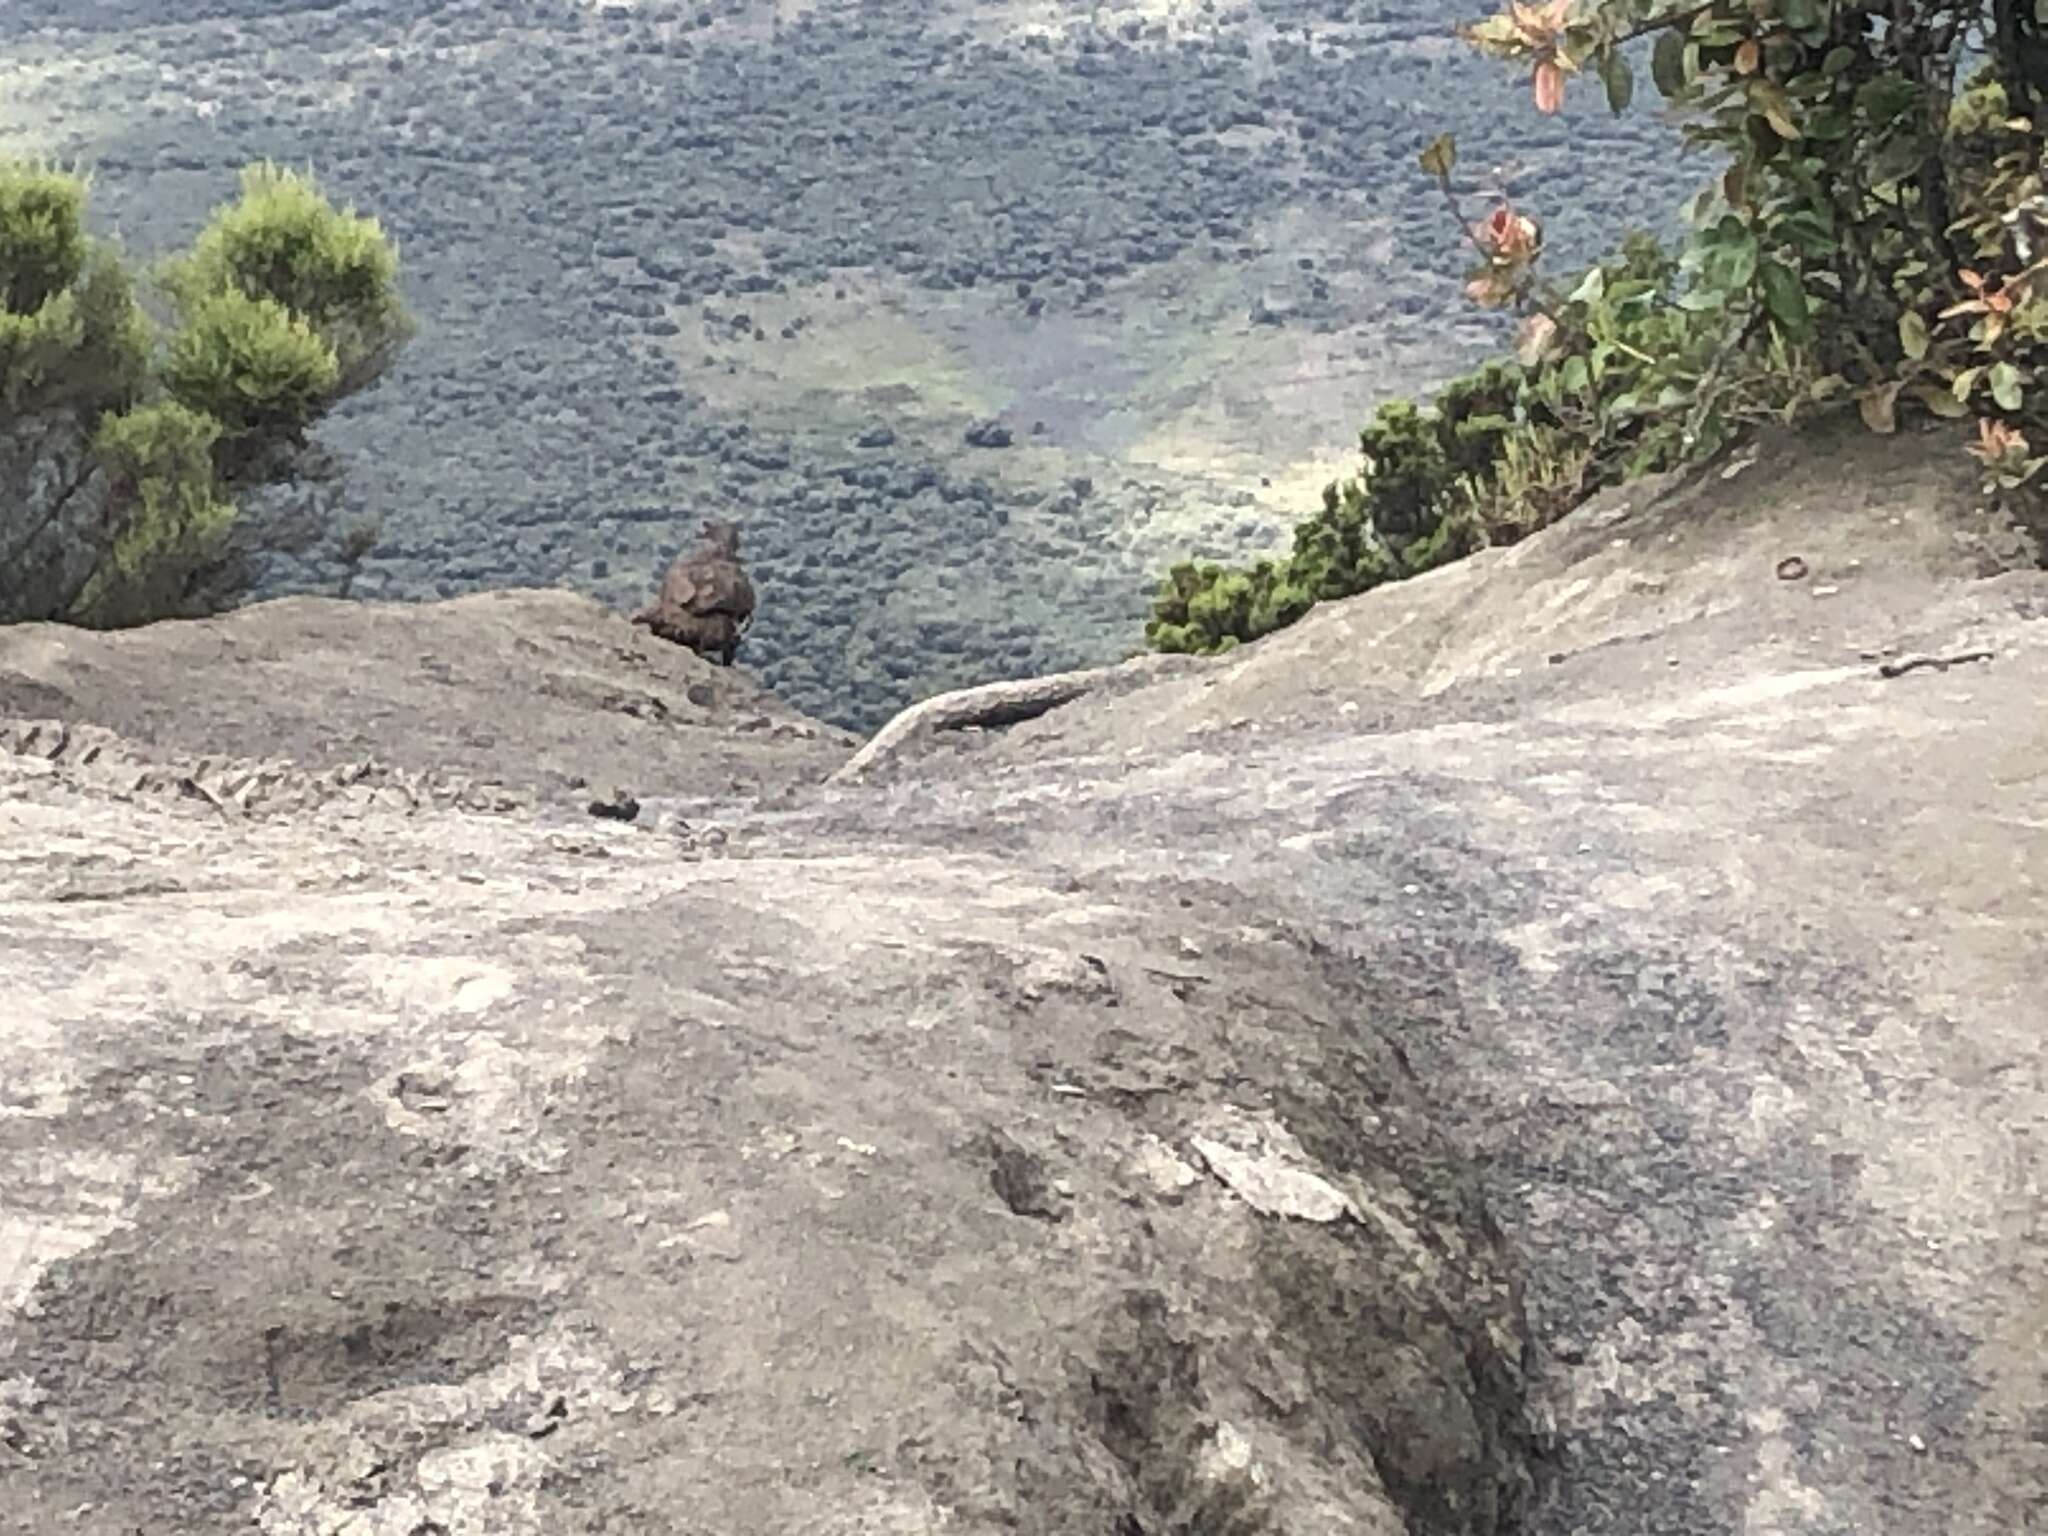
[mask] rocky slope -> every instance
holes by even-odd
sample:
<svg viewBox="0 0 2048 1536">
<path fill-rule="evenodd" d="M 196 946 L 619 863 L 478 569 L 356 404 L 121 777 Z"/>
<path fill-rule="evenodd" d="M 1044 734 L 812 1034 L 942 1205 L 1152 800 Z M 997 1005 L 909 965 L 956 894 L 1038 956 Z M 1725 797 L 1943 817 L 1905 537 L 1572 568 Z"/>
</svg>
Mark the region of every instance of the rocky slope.
<svg viewBox="0 0 2048 1536">
<path fill-rule="evenodd" d="M 1529 543 L 1339 606 L 1224 661 L 1139 670 L 1006 730 L 910 733 L 856 777 L 826 778 L 853 746 L 576 598 L 528 592 L 413 609 L 289 602 L 113 638 L 26 629 L 0 639 L 0 929 L 0 1532 L 838 1531 L 1986 1533 L 2031 1529 L 2048 1498 L 2048 1229 L 2042 1222 L 2048 833 L 2040 809 L 2048 584 L 1984 518 L 1953 445 L 1841 435 L 1604 500 Z"/>
</svg>

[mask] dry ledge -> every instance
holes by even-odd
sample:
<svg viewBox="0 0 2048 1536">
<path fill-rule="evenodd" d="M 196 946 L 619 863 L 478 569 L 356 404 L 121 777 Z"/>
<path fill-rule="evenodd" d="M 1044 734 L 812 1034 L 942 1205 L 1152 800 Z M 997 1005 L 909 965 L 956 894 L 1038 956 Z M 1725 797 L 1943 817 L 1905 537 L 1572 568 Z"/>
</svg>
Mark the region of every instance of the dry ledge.
<svg viewBox="0 0 2048 1536">
<path fill-rule="evenodd" d="M 1225 659 L 1127 668 L 928 707 L 868 748 L 581 598 L 525 591 L 413 607 L 293 600 L 113 636 L 34 626 L 0 636 L 0 1521 L 8 1536 L 702 1533 L 1913 1533 L 2010 1536 L 2048 1509 L 2048 1229 L 2042 1203 L 2048 977 L 2048 579 L 1983 512 L 1953 441 L 1840 432 L 1776 442 L 1686 480 L 1609 493 L 1530 541 L 1337 605 Z"/>
</svg>

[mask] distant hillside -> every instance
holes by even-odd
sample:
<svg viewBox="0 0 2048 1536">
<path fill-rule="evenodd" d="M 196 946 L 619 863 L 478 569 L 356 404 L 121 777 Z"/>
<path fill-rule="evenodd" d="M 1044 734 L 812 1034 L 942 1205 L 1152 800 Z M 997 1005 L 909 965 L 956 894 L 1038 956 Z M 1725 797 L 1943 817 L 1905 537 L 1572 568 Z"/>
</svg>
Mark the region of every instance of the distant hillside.
<svg viewBox="0 0 2048 1536">
<path fill-rule="evenodd" d="M 1507 110 L 1512 86 L 1449 39 L 1464 6 L 1343 0 L 1136 6 L 870 0 L 824 5 L 349 0 L 317 8 L 247 0 L 165 10 L 141 0 L 21 0 L 12 6 L 0 148 L 83 156 L 96 165 L 96 213 L 145 250 L 189 236 L 250 158 L 312 162 L 333 192 L 382 217 L 400 241 L 422 333 L 395 376 L 326 433 L 352 469 L 351 503 L 385 520 L 358 594 L 412 598 L 549 582 L 629 605 L 706 512 L 742 520 L 764 597 L 745 663 L 801 708 L 863 727 L 936 687 L 1109 660 L 1133 645 L 1156 571 L 1188 546 L 1231 558 L 1276 544 L 1350 457 L 1370 406 L 1462 365 L 1496 337 L 1455 295 L 1458 235 L 1414 157 L 1432 132 L 1455 129 L 1469 164 L 1534 194 L 1567 262 L 1627 223 L 1661 220 L 1695 181 L 1647 112 L 1616 123 L 1586 100 L 1552 123 Z M 317 588 L 336 573 L 280 564 L 265 591 Z M 970 447 L 969 429 L 995 418 L 1011 446 Z"/>
</svg>

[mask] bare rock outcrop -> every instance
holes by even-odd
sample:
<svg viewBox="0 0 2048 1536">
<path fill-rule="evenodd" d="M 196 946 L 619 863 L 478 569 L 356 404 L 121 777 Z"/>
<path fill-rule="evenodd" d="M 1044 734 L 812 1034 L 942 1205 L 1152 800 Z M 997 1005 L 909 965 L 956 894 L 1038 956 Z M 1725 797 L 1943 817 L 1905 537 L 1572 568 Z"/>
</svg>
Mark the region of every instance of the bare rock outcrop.
<svg viewBox="0 0 2048 1536">
<path fill-rule="evenodd" d="M 1526 543 L 1342 605 L 1221 661 L 1108 673 L 932 707 L 847 774 L 855 745 L 577 599 L 529 593 L 412 608 L 288 602 L 127 635 L 0 631 L 0 1531 L 114 1533 L 1075 1532 L 2009 1536 L 2048 1510 L 2048 1237 L 2039 1149 L 2048 1130 L 2048 831 L 2035 790 L 2048 754 L 2048 574 L 2010 568 L 1952 444 L 1846 438 L 1770 446 L 1748 467 L 1610 497 Z M 592 817 L 571 781 L 606 778 L 647 804 L 633 822 Z"/>
<path fill-rule="evenodd" d="M 0 1041 L 0 1229 L 1 1531 L 569 1531 L 613 1529 L 795 1530 L 1505 1530 L 1530 1489 L 1517 1284 L 1478 1197 L 1388 1038 L 1356 1028 L 1356 990 L 1281 929 L 1143 888 L 1081 892 L 1000 856 L 811 855 L 781 842 L 695 865 L 631 827 L 459 812 L 226 819 L 190 798 L 105 793 L 61 759 L 0 758 L 10 863 L 0 881 L 11 1011 Z M 1002 1170 L 1022 1155 L 1060 1221 L 1019 1214 Z"/>
<path fill-rule="evenodd" d="M 852 734 L 801 715 L 747 678 L 626 625 L 595 600 L 562 591 L 518 589 L 414 606 L 295 596 L 217 618 L 161 624 L 140 632 L 97 633 L 51 624 L 0 629 L 0 720 L 43 723 L 42 749 L 51 750 L 59 727 L 81 738 L 93 727 L 119 735 L 125 755 L 196 767 L 203 785 L 227 794 L 252 774 L 280 775 L 288 800 L 308 778 L 338 775 L 581 808 L 594 788 L 617 786 L 667 807 L 713 804 L 771 794 L 825 776 L 858 744 Z"/>
</svg>

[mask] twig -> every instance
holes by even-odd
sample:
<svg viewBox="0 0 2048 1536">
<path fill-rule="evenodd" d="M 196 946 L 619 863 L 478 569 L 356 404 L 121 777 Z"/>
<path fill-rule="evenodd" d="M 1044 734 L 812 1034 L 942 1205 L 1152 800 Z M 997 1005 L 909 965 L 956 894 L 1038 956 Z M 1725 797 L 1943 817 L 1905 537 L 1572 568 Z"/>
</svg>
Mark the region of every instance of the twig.
<svg viewBox="0 0 2048 1536">
<path fill-rule="evenodd" d="M 1721 380 L 1730 363 L 1742 350 L 1761 326 L 1765 317 L 1765 310 L 1759 306 L 1753 311 L 1741 331 L 1724 347 L 1719 349 L 1695 388 L 1693 404 L 1687 415 L 1681 438 L 1681 447 L 1689 453 L 1698 440 L 1699 432 L 1713 408 L 1715 398 L 1722 387 Z"/>
<path fill-rule="evenodd" d="M 52 501 L 51 505 L 40 521 L 10 549 L 0 567 L 8 569 L 15 567 L 62 513 L 73 497 L 91 478 L 97 466 L 89 448 L 82 448 L 72 474 Z"/>
<path fill-rule="evenodd" d="M 1704 2 L 1682 11 L 1668 13 L 1649 19 L 1619 33 L 1610 40 L 1610 46 L 1618 46 L 1656 31 L 1690 26 L 1695 19 L 1712 9 L 1717 0 L 1704 0 Z"/>
<path fill-rule="evenodd" d="M 1880 676 L 1889 679 L 1899 677 L 1923 668 L 1945 671 L 1955 665 L 1995 659 L 1995 652 L 1988 650 L 1975 650 L 1945 657 L 1932 655 L 1917 655 L 1901 658 L 1881 664 L 1878 670 Z"/>
</svg>

